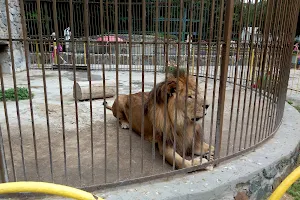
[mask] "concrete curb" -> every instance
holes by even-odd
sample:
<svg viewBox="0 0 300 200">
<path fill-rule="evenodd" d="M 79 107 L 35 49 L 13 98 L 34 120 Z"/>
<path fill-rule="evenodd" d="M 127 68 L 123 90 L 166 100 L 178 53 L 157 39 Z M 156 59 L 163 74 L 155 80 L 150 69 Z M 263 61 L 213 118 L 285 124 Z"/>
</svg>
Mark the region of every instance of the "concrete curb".
<svg viewBox="0 0 300 200">
<path fill-rule="evenodd" d="M 108 200 L 121 200 L 130 199 L 134 200 L 163 199 L 186 199 L 217 200 L 234 199 L 237 193 L 244 191 L 250 199 L 263 199 L 272 192 L 273 188 L 276 188 L 280 183 L 293 169 L 299 159 L 300 149 L 300 113 L 296 111 L 293 107 L 286 103 L 285 107 L 285 111 L 282 124 L 274 137 L 270 139 L 267 143 L 253 151 L 244 155 L 221 164 L 211 172 L 207 171 L 180 175 L 166 179 L 162 179 L 146 182 L 142 184 L 135 184 L 96 192 L 92 192 Z"/>
</svg>

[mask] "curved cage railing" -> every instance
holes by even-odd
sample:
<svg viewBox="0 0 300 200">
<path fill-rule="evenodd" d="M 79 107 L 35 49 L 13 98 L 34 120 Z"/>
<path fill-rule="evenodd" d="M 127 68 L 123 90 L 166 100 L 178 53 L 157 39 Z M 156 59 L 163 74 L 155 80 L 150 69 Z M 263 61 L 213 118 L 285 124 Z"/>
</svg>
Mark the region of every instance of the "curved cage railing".
<svg viewBox="0 0 300 200">
<path fill-rule="evenodd" d="M 1 114 L 1 173 L 3 182 L 16 181 L 46 181 L 92 190 L 110 186 L 147 180 L 207 168 L 256 148 L 275 134 L 282 120 L 291 64 L 293 45 L 299 10 L 299 0 L 225 0 L 127 1 L 108 0 L 92 1 L 69 1 L 20 0 L 18 4 L 5 0 L 5 10 L 0 10 L 0 15 L 5 22 L 0 22 L 0 42 Z M 177 77 L 181 74 L 180 78 L 168 77 L 173 72 Z"/>
</svg>

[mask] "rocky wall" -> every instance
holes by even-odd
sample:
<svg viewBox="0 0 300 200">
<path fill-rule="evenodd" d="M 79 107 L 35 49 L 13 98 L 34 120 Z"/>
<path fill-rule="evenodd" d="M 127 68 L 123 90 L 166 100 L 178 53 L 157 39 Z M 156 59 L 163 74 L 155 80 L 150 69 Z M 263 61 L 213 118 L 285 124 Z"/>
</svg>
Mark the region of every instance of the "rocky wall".
<svg viewBox="0 0 300 200">
<path fill-rule="evenodd" d="M 256 175 L 253 179 L 248 181 L 244 183 L 240 183 L 236 185 L 237 193 L 236 197 L 244 193 L 245 199 L 256 200 L 263 200 L 268 198 L 271 194 L 280 184 L 300 163 L 300 143 L 295 151 L 291 155 L 291 157 L 282 158 L 279 162 L 275 164 L 264 169 L 260 174 Z"/>
<path fill-rule="evenodd" d="M 0 53 L 0 65 L 1 63 L 3 73 L 6 73 L 11 74 L 12 72 L 11 49 L 13 49 L 14 63 L 15 70 L 16 72 L 25 70 L 26 69 L 25 58 L 24 43 L 19 41 L 13 41 L 11 46 L 10 46 Z M 22 29 L 20 9 L 20 5 L 18 0 L 9 0 L 9 10 L 11 25 L 11 33 L 12 39 L 22 39 L 23 37 L 22 33 Z M 0 0 L 0 39 L 5 39 L 7 44 L 8 44 L 9 35 L 8 32 L 8 25 L 5 0 Z"/>
</svg>

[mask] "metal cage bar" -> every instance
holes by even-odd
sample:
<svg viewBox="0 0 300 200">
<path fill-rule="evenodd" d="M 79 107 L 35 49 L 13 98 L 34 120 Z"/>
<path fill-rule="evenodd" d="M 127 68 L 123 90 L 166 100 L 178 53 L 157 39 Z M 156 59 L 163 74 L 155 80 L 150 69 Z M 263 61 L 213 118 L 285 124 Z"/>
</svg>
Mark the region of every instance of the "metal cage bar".
<svg viewBox="0 0 300 200">
<path fill-rule="evenodd" d="M 300 0 L 278 0 L 256 1 L 244 0 L 210 1 L 206 0 L 194 1 L 181 0 L 175 1 L 135 1 L 121 2 L 117 0 L 84 1 L 70 0 L 19 0 L 20 19 L 11 16 L 11 1 L 5 0 L 5 12 L 0 15 L 7 16 L 7 30 L 0 30 L 0 41 L 9 44 L 3 55 L 11 61 L 0 66 L 1 89 L 0 100 L 0 112 L 5 113 L 1 119 L 0 158 L 2 181 L 32 180 L 49 181 L 91 190 L 143 181 L 206 168 L 247 152 L 264 143 L 275 134 L 282 120 L 290 72 L 290 61 Z M 25 87 L 28 96 L 23 97 L 19 87 Z M 66 33 L 68 26 L 71 32 Z"/>
</svg>

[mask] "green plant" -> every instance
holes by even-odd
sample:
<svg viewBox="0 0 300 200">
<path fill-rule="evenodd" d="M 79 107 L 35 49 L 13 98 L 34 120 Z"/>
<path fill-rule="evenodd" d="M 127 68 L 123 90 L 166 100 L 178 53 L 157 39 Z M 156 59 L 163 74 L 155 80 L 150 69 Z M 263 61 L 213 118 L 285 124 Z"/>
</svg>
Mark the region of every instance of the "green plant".
<svg viewBox="0 0 300 200">
<path fill-rule="evenodd" d="M 292 105 L 294 103 L 292 101 L 288 100 L 287 99 L 288 104 Z"/>
<path fill-rule="evenodd" d="M 299 105 L 295 105 L 297 106 L 293 106 L 300 112 L 300 106 Z M 299 182 L 299 184 L 300 184 L 300 183 Z"/>
<path fill-rule="evenodd" d="M 168 62 L 168 72 L 171 73 L 176 69 L 177 69 L 177 66 L 175 62 L 171 61 Z M 167 69 L 167 68 L 165 68 L 165 73 Z"/>
<path fill-rule="evenodd" d="M 30 98 L 29 93 L 27 88 L 21 87 L 17 87 L 17 90 L 18 100 L 23 100 L 28 99 Z M 10 88 L 4 91 L 4 95 L 6 100 L 12 100 L 12 101 L 16 99 L 15 97 L 15 93 L 13 88 Z M 1 91 L 0 96 L 0 101 L 3 101 L 4 97 L 3 99 L 3 94 Z M 32 97 L 34 96 L 32 93 Z"/>
<path fill-rule="evenodd" d="M 294 197 L 294 200 L 300 200 L 300 180 L 296 181 L 288 190 L 287 193 Z"/>
<path fill-rule="evenodd" d="M 170 66 L 169 68 L 169 72 L 171 73 L 177 68 L 174 66 Z"/>
</svg>

